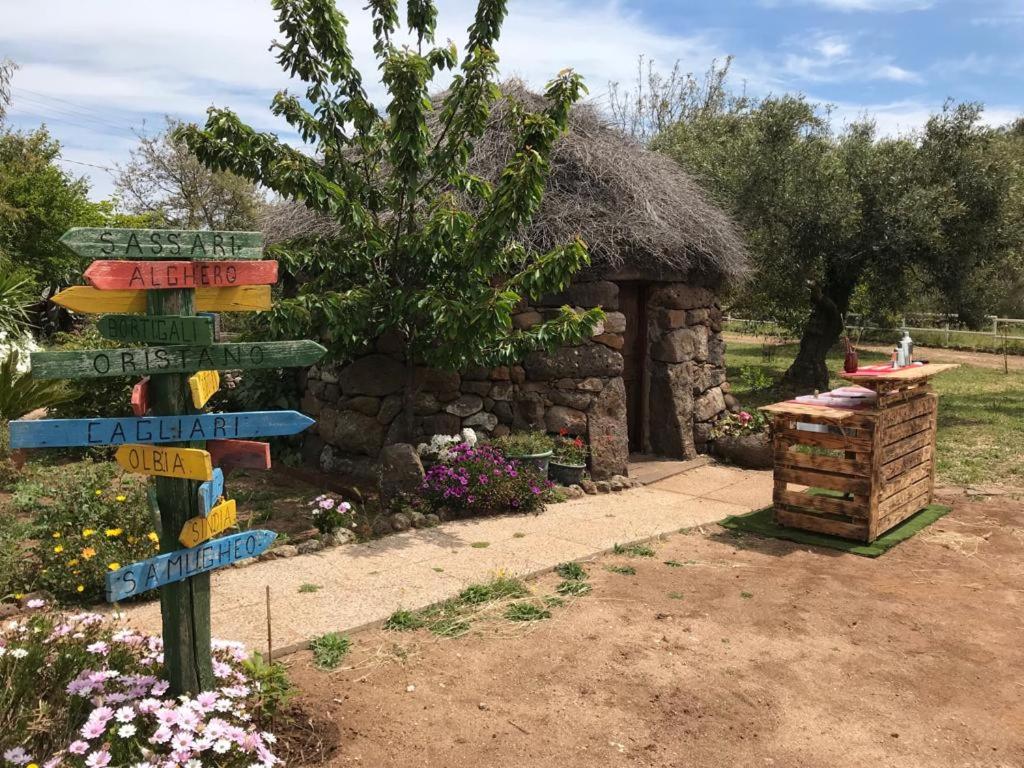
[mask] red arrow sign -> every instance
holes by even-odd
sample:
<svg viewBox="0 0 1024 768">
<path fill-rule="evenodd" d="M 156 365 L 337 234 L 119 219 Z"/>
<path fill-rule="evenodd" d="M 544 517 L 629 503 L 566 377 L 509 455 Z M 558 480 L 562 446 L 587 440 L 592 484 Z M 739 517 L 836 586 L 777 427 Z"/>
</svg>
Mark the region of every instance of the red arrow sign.
<svg viewBox="0 0 1024 768">
<path fill-rule="evenodd" d="M 140 417 L 145 416 L 149 408 L 149 376 L 143 378 L 133 386 L 131 397 L 131 405 L 134 415 Z"/>
<path fill-rule="evenodd" d="M 278 278 L 278 263 L 274 261 L 126 261 L 104 260 L 93 262 L 83 274 L 89 284 L 100 290 L 193 288 L 198 287 L 227 287 L 253 285 L 274 285 Z"/>
<path fill-rule="evenodd" d="M 271 469 L 270 445 L 264 442 L 232 439 L 221 440 L 209 440 L 206 444 L 206 450 L 210 453 L 212 462 L 215 466 L 225 469 Z"/>
</svg>

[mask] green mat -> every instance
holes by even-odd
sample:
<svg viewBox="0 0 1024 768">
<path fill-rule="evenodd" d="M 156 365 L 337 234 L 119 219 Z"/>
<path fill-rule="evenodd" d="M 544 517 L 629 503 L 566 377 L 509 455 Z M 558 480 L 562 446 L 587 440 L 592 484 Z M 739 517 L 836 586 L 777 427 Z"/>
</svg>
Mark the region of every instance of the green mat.
<svg viewBox="0 0 1024 768">
<path fill-rule="evenodd" d="M 950 507 L 933 503 L 879 537 L 870 545 L 834 536 L 780 526 L 772 520 L 772 506 L 743 515 L 729 516 L 719 524 L 726 528 L 733 530 L 839 550 L 867 557 L 878 557 L 897 544 L 909 538 L 951 511 Z"/>
</svg>

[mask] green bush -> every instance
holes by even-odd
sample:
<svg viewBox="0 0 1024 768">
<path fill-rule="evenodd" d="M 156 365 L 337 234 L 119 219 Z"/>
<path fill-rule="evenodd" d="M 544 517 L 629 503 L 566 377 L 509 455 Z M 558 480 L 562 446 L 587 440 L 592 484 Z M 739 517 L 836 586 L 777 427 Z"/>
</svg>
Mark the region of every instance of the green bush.
<svg viewBox="0 0 1024 768">
<path fill-rule="evenodd" d="M 532 432 L 518 432 L 494 439 L 489 443 L 506 456 L 515 457 L 543 454 L 554 450 L 555 444 L 554 439 L 543 432 L 536 431 Z"/>
<path fill-rule="evenodd" d="M 71 398 L 51 408 L 49 414 L 51 418 L 67 418 L 124 417 L 132 415 L 130 400 L 132 387 L 138 379 L 126 377 L 103 377 L 98 378 L 68 381 Z M 117 348 L 121 343 L 102 338 L 95 325 L 90 323 L 77 333 L 60 333 L 55 335 L 53 351 Z"/>
<path fill-rule="evenodd" d="M 23 567 L 21 591 L 44 589 L 66 603 L 90 603 L 104 600 L 106 573 L 123 565 L 150 557 L 158 551 L 159 546 L 146 495 L 146 484 L 137 477 L 122 473 L 112 463 L 85 461 L 61 466 L 58 471 L 49 470 L 43 484 L 38 476 L 30 476 L 17 485 L 11 502 L 14 509 L 33 516 L 29 531 L 35 542 Z"/>
</svg>

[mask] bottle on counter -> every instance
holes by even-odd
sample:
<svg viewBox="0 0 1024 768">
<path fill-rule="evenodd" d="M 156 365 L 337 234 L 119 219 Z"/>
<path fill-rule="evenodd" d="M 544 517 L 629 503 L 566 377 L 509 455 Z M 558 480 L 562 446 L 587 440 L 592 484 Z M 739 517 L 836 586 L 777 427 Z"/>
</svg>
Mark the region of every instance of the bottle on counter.
<svg viewBox="0 0 1024 768">
<path fill-rule="evenodd" d="M 899 348 L 894 346 L 891 356 L 891 367 L 896 370 L 899 366 Z"/>
<path fill-rule="evenodd" d="M 904 350 L 904 365 L 911 365 L 913 362 L 913 355 L 914 343 L 908 331 L 904 328 L 901 344 Z"/>
<path fill-rule="evenodd" d="M 845 353 L 844 362 L 844 370 L 847 374 L 856 372 L 859 366 L 859 361 L 857 353 L 848 336 L 844 336 Z"/>
</svg>

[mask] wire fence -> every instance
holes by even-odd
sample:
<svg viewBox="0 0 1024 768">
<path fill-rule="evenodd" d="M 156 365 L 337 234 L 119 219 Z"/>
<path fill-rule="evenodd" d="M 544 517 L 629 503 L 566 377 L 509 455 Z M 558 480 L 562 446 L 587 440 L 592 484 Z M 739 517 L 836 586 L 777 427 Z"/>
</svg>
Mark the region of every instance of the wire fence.
<svg viewBox="0 0 1024 768">
<path fill-rule="evenodd" d="M 962 350 L 1024 355 L 1024 318 L 986 317 L 987 328 L 983 330 L 970 330 L 960 327 L 957 316 L 932 313 L 920 313 L 904 316 L 902 325 L 887 327 L 868 324 L 862 316 L 851 313 L 845 317 L 845 332 L 855 343 L 868 344 L 895 345 L 904 330 L 908 330 L 917 345 Z M 726 329 L 732 332 L 765 337 L 788 339 L 793 336 L 785 327 L 773 320 L 759 320 L 730 316 L 726 317 Z"/>
</svg>

